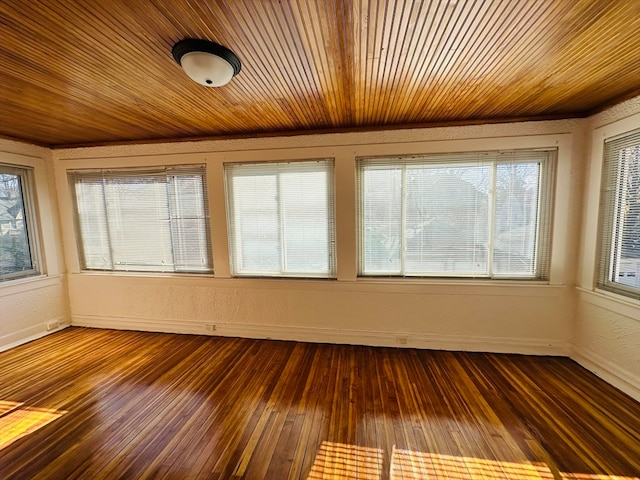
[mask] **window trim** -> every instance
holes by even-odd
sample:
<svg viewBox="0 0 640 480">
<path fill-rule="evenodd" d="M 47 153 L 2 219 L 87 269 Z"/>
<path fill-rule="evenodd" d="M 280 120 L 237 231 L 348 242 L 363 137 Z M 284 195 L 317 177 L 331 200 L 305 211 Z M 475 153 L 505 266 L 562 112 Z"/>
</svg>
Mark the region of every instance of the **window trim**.
<svg viewBox="0 0 640 480">
<path fill-rule="evenodd" d="M 520 149 L 429 153 L 404 155 L 356 156 L 356 192 L 358 264 L 357 269 L 358 279 L 387 279 L 449 281 L 514 282 L 533 282 L 549 284 L 551 279 L 554 217 L 555 213 L 555 189 L 558 166 L 559 147 L 535 148 Z M 473 165 L 490 164 L 495 169 L 495 165 L 526 162 L 526 159 L 519 158 L 500 160 L 498 156 L 517 155 L 518 152 L 533 155 L 537 152 L 544 152 L 548 158 L 537 160 L 541 165 L 538 189 L 538 200 L 539 210 L 537 218 L 535 253 L 535 275 L 496 274 L 488 264 L 488 275 L 466 274 L 443 275 L 439 272 L 413 274 L 404 272 L 396 273 L 364 273 L 364 190 L 362 186 L 362 173 L 366 164 L 395 165 L 403 166 L 405 172 L 408 165 Z M 493 241 L 494 224 L 492 219 L 494 212 L 492 208 L 489 214 L 491 221 L 489 228 L 489 242 Z M 493 249 L 489 247 L 489 258 L 493 257 Z M 405 203 L 403 199 L 401 210 L 405 210 Z M 402 255 L 400 264 L 405 264 Z M 496 196 L 492 196 L 492 205 Z"/>
<path fill-rule="evenodd" d="M 602 143 L 601 174 L 599 189 L 599 198 L 596 258 L 594 276 L 595 289 L 607 294 L 613 294 L 622 298 L 620 299 L 640 300 L 640 288 L 628 286 L 611 280 L 611 276 L 615 273 L 615 263 L 611 260 L 616 246 L 613 238 L 616 221 L 619 217 L 618 193 L 608 194 L 610 190 L 620 191 L 622 181 L 616 184 L 619 174 L 613 170 L 620 170 L 621 164 L 616 158 L 607 158 L 610 150 L 608 146 L 618 141 L 636 137 L 640 138 L 640 129 L 633 129 L 604 139 Z M 614 151 L 619 153 L 619 148 Z"/>
<path fill-rule="evenodd" d="M 27 236 L 31 260 L 32 269 L 2 275 L 0 279 L 0 283 L 3 283 L 42 275 L 45 273 L 43 267 L 43 257 L 41 248 L 40 233 L 40 225 L 38 213 L 36 192 L 34 167 L 12 164 L 0 163 L 0 167 L 4 173 L 20 176 Z"/>
<path fill-rule="evenodd" d="M 206 164 L 202 163 L 193 164 L 153 165 L 147 166 L 103 168 L 104 169 L 86 168 L 68 169 L 66 173 L 70 196 L 77 255 L 79 270 L 84 273 L 124 274 L 157 276 L 193 275 L 198 276 L 214 275 L 214 268 L 212 250 L 211 225 L 211 215 L 209 211 L 209 195 L 207 183 L 208 181 Z M 180 172 L 189 173 L 198 172 L 202 179 L 202 193 L 204 213 L 204 229 L 206 237 L 205 243 L 207 254 L 208 270 L 180 270 L 168 271 L 104 268 L 87 268 L 84 256 L 84 245 L 80 225 L 75 179 L 77 174 L 104 179 L 110 175 L 135 178 L 168 177 L 173 172 Z M 173 237 L 171 237 L 172 252 L 173 254 Z M 108 249 L 112 249 L 111 243 Z"/>
</svg>

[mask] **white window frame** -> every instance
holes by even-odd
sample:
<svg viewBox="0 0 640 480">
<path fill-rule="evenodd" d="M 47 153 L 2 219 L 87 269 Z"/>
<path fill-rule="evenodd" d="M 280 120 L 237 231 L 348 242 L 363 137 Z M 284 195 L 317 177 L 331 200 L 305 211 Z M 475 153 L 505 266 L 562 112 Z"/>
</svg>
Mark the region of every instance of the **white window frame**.
<svg viewBox="0 0 640 480">
<path fill-rule="evenodd" d="M 638 300 L 640 300 L 640 287 L 636 288 L 613 280 L 618 277 L 620 273 L 626 274 L 628 272 L 619 272 L 619 267 L 621 251 L 623 215 L 624 206 L 620 201 L 626 194 L 632 159 L 620 157 L 621 146 L 640 139 L 640 128 L 605 139 L 603 148 L 602 169 L 600 192 L 600 204 L 598 220 L 598 258 L 596 264 L 596 288 L 608 292 Z M 640 272 L 632 272 L 639 276 Z"/>
<path fill-rule="evenodd" d="M 335 230 L 335 201 L 334 184 L 335 168 L 334 159 L 330 158 L 257 162 L 237 162 L 224 164 L 228 240 L 231 275 L 235 277 L 289 278 L 335 279 L 336 275 Z M 273 169 L 275 175 L 278 168 L 291 165 L 295 167 L 314 163 L 327 165 L 327 190 L 328 222 L 327 227 L 328 249 L 328 272 L 302 271 L 286 268 L 286 249 L 282 240 L 280 246 L 280 268 L 276 270 L 254 270 L 243 267 L 240 260 L 242 256 L 242 247 L 239 234 L 235 233 L 237 229 L 234 216 L 234 193 L 232 183 L 233 171 L 235 167 L 240 169 L 244 166 L 259 165 L 266 170 Z M 281 224 L 280 229 L 281 238 L 285 229 Z"/>
<path fill-rule="evenodd" d="M 42 257 L 39 234 L 39 220 L 37 214 L 36 203 L 34 171 L 33 167 L 15 165 L 0 163 L 0 173 L 19 176 L 21 185 L 26 228 L 31 260 L 31 269 L 11 273 L 0 276 L 0 282 L 16 280 L 39 275 L 43 273 L 42 266 Z"/>
<path fill-rule="evenodd" d="M 85 169 L 67 170 L 67 177 L 71 196 L 79 266 L 82 271 L 101 271 L 119 273 L 133 272 L 156 275 L 161 274 L 200 275 L 213 273 L 213 264 L 209 206 L 208 197 L 206 168 L 204 164 L 195 165 L 176 165 L 141 167 L 100 169 Z M 181 173 L 188 175 L 196 174 L 202 178 L 202 194 L 204 213 L 204 229 L 206 236 L 205 242 L 207 263 L 205 268 L 199 269 L 151 270 L 153 269 L 131 268 L 100 268 L 87 266 L 84 253 L 84 245 L 79 216 L 75 179 L 84 177 L 107 178 L 111 176 L 117 177 L 146 178 L 175 175 Z M 172 252 L 175 258 L 175 248 L 174 243 L 175 239 L 172 234 L 171 239 Z M 111 246 L 111 238 L 107 239 Z"/>
<path fill-rule="evenodd" d="M 550 281 L 552 236 L 554 205 L 555 181 L 558 152 L 557 147 L 502 151 L 474 151 L 458 153 L 439 153 L 419 155 L 372 157 L 357 157 L 357 183 L 358 251 L 358 276 L 362 278 L 391 277 L 396 278 L 454 278 L 473 279 Z M 530 161 L 526 158 L 518 157 L 519 152 L 525 155 L 529 154 L 533 157 L 538 155 L 547 157 L 537 160 L 541 165 L 540 179 L 538 187 L 538 201 L 539 205 L 538 222 L 536 229 L 535 262 L 535 275 L 523 275 L 495 274 L 490 263 L 488 267 L 488 274 L 447 274 L 427 272 L 419 273 L 407 273 L 404 269 L 404 250 L 401 251 L 401 272 L 366 272 L 364 268 L 365 262 L 364 254 L 365 250 L 364 205 L 364 189 L 362 185 L 362 171 L 369 164 L 387 164 L 391 166 L 423 165 L 436 166 L 460 166 L 465 164 L 465 158 L 474 159 L 469 161 L 469 165 L 490 164 L 495 169 L 498 164 L 516 163 Z M 488 249 L 489 261 L 491 263 L 493 248 L 493 209 L 489 214 L 490 222 L 488 226 L 490 232 Z M 405 210 L 405 198 L 402 198 L 402 210 Z M 406 242 L 403 237 L 401 242 L 403 250 Z M 492 210 L 496 201 L 490 200 Z M 506 160 L 511 157 L 515 160 Z M 404 228 L 401 235 L 404 237 Z M 480 162 L 477 158 L 483 158 Z"/>
</svg>

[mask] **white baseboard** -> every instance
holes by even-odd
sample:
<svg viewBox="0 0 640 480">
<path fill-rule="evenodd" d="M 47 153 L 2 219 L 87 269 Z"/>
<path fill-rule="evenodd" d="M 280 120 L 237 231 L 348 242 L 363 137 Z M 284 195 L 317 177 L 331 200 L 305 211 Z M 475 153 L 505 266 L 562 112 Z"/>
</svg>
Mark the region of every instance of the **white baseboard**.
<svg viewBox="0 0 640 480">
<path fill-rule="evenodd" d="M 63 317 L 57 317 L 46 321 L 6 335 L 0 336 L 0 352 L 4 351 L 45 336 L 70 326 L 69 320 Z M 48 325 L 52 323 L 56 323 L 59 325 L 54 328 L 48 329 Z"/>
<path fill-rule="evenodd" d="M 608 383 L 640 402 L 640 378 L 622 367 L 608 360 L 591 350 L 577 345 L 573 345 L 570 357 L 575 361 Z"/>
<path fill-rule="evenodd" d="M 345 344 L 459 351 L 465 351 L 543 355 L 568 356 L 570 352 L 570 345 L 564 341 L 549 339 L 531 339 L 496 337 L 428 334 L 396 331 L 371 331 L 347 329 L 335 329 L 295 326 L 218 323 L 139 318 L 130 318 L 87 315 L 72 315 L 72 325 L 85 327 L 190 334 L 211 335 L 234 337 L 299 341 L 303 342 Z"/>
</svg>

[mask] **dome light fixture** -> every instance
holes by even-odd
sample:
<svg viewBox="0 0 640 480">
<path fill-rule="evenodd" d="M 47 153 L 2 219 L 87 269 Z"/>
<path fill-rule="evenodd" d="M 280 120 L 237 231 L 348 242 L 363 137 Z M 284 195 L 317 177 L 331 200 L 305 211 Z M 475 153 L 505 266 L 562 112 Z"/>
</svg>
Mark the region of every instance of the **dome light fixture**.
<svg viewBox="0 0 640 480">
<path fill-rule="evenodd" d="M 200 39 L 184 39 L 176 43 L 172 49 L 173 57 L 191 79 L 202 85 L 210 87 L 218 87 L 226 84 L 241 71 L 241 60 L 229 49 L 211 41 Z"/>
</svg>

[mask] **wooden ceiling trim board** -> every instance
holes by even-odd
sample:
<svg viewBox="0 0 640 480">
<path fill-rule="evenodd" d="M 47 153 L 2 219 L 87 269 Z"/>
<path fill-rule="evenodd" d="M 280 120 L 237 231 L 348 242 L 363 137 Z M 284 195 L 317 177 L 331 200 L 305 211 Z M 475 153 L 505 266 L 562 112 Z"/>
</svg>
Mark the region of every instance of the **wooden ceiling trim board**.
<svg viewBox="0 0 640 480">
<path fill-rule="evenodd" d="M 505 123 L 539 122 L 546 121 L 559 121 L 585 118 L 591 114 L 586 112 L 582 112 L 574 114 L 558 114 L 528 117 L 513 118 L 513 117 L 456 121 L 431 122 L 427 123 L 381 125 L 375 126 L 349 127 L 339 127 L 323 129 L 256 132 L 185 137 L 168 137 L 140 140 L 132 140 L 85 142 L 75 142 L 68 144 L 43 144 L 52 149 L 67 149 L 97 147 L 131 145 L 141 145 L 175 143 L 194 142 L 283 137 L 292 137 L 304 135 L 326 135 L 350 133 L 377 132 L 403 130 L 460 127 L 479 125 L 493 125 Z"/>
</svg>

